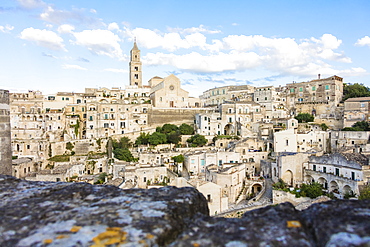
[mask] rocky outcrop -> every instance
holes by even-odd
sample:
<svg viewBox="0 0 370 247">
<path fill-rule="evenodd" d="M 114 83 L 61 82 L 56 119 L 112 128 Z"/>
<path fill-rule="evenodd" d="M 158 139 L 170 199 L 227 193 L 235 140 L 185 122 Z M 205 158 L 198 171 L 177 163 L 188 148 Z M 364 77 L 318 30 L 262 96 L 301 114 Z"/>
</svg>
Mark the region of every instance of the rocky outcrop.
<svg viewBox="0 0 370 247">
<path fill-rule="evenodd" d="M 32 182 L 21 180 L 8 176 L 0 176 L 0 246 L 230 246 L 370 246 L 370 201 L 331 201 L 314 205 L 303 211 L 298 211 L 289 203 L 271 206 L 247 212 L 239 219 L 219 218 L 209 217 L 206 199 L 192 187 L 183 188 L 167 187 L 156 189 L 134 189 L 122 190 L 113 186 L 102 186 L 79 183 L 60 183 Z"/>
<path fill-rule="evenodd" d="M 31 182 L 17 179 L 10 177 L 0 176 L 0 246 L 88 246 L 96 244 L 96 246 L 127 244 L 131 246 L 149 246 L 158 245 L 162 246 L 173 242 L 186 227 L 186 221 L 194 218 L 197 213 L 209 215 L 207 203 L 204 197 L 194 189 L 188 188 L 165 187 L 161 189 L 136 189 L 122 190 L 113 186 L 98 186 L 82 183 L 61 183 Z"/>
</svg>

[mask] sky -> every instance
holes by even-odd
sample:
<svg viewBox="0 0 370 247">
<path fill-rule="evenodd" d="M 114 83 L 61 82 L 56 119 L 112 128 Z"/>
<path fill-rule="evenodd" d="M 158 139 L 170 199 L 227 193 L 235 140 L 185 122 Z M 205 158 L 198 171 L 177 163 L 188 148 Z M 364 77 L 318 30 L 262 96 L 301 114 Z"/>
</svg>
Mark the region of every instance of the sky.
<svg viewBox="0 0 370 247">
<path fill-rule="evenodd" d="M 129 83 L 129 54 L 135 39 L 141 53 L 144 86 L 154 76 L 165 77 L 173 73 L 181 80 L 182 86 L 192 97 L 197 97 L 208 89 L 230 85 L 276 86 L 316 79 L 320 73 L 322 78 L 337 75 L 344 78 L 344 83 L 362 83 L 370 88 L 370 1 L 346 0 L 223 0 L 155 0 L 0 0 L 0 88 L 16 92 L 39 90 L 46 94 L 61 92 L 84 92 L 84 88 L 118 87 L 125 88 Z"/>
</svg>

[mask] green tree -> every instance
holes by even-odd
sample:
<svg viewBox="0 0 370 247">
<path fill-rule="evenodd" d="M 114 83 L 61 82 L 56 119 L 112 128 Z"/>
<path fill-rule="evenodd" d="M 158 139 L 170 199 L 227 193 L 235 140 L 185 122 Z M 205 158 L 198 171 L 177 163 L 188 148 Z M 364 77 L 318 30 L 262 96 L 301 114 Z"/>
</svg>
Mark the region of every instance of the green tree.
<svg viewBox="0 0 370 247">
<path fill-rule="evenodd" d="M 352 84 L 344 84 L 343 93 L 343 101 L 347 100 L 348 98 L 365 97 L 369 97 L 370 95 L 370 89 L 362 84 L 356 83 Z"/>
<path fill-rule="evenodd" d="M 300 113 L 294 118 L 297 119 L 299 123 L 303 123 L 312 122 L 314 121 L 314 116 L 308 113 Z"/>
<path fill-rule="evenodd" d="M 165 124 L 159 129 L 161 130 L 156 132 L 158 132 L 166 134 L 170 133 L 174 131 L 177 131 L 178 129 L 178 127 L 176 125 L 172 124 Z"/>
<path fill-rule="evenodd" d="M 167 139 L 165 134 L 157 132 L 155 132 L 149 136 L 148 140 L 149 144 L 154 145 L 163 144 L 167 142 Z"/>
<path fill-rule="evenodd" d="M 148 133 L 140 133 L 139 137 L 136 139 L 135 144 L 136 145 L 147 145 L 149 142 L 149 138 L 150 134 Z"/>
<path fill-rule="evenodd" d="M 321 123 L 323 124 L 320 124 L 321 129 L 324 131 L 325 131 L 329 128 L 325 123 Z"/>
<path fill-rule="evenodd" d="M 301 190 L 300 194 L 303 196 L 309 197 L 312 198 L 316 198 L 324 194 L 323 189 L 323 185 L 317 182 L 313 182 L 309 184 L 302 184 L 300 188 Z"/>
<path fill-rule="evenodd" d="M 352 125 L 352 127 L 362 129 L 360 130 L 366 131 L 370 130 L 370 127 L 368 122 L 366 121 L 359 121 Z"/>
<path fill-rule="evenodd" d="M 69 143 L 66 143 L 66 149 L 72 151 L 74 147 L 74 146 L 71 142 L 67 142 Z"/>
<path fill-rule="evenodd" d="M 129 149 L 125 148 L 117 148 L 113 150 L 114 156 L 116 158 L 120 160 L 123 160 L 128 162 L 133 161 L 134 161 L 134 158 L 132 154 Z"/>
<path fill-rule="evenodd" d="M 191 146 L 195 147 L 198 146 L 198 147 L 203 146 L 207 143 L 207 139 L 202 135 L 197 134 L 192 136 L 186 141 L 191 144 Z"/>
<path fill-rule="evenodd" d="M 273 189 L 280 190 L 278 189 L 282 190 L 287 188 L 288 187 L 287 183 L 286 183 L 281 179 L 279 179 L 278 182 L 277 182 L 272 185 Z"/>
<path fill-rule="evenodd" d="M 112 144 L 113 148 L 128 148 L 132 146 L 132 143 L 128 137 L 122 137 L 119 141 L 113 140 Z"/>
<path fill-rule="evenodd" d="M 185 159 L 185 158 L 181 153 L 180 155 L 174 156 L 170 159 L 174 160 L 174 162 L 179 163 L 183 163 Z"/>
<path fill-rule="evenodd" d="M 179 130 L 182 136 L 183 135 L 190 135 L 194 134 L 194 128 L 191 126 L 185 123 L 184 123 L 180 125 Z"/>
<path fill-rule="evenodd" d="M 346 127 L 341 130 L 345 131 L 368 131 L 370 130 L 370 126 L 368 122 L 366 121 L 359 121 L 352 125 L 352 127 Z"/>
<path fill-rule="evenodd" d="M 365 187 L 360 190 L 360 194 L 358 198 L 360 200 L 370 200 L 370 185 L 366 185 Z"/>
<path fill-rule="evenodd" d="M 171 132 L 166 135 L 167 139 L 168 144 L 169 143 L 178 144 L 180 142 L 181 138 L 180 132 L 178 131 L 173 131 Z"/>
</svg>

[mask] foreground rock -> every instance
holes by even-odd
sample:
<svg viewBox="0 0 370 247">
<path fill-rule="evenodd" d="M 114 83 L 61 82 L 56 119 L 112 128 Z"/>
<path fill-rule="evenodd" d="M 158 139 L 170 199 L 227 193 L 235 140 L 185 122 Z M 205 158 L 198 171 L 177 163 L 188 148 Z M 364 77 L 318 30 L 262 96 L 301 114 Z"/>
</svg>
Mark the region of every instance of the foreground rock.
<svg viewBox="0 0 370 247">
<path fill-rule="evenodd" d="M 0 176 L 0 246 L 88 246 L 96 244 L 96 246 L 127 244 L 133 246 L 165 245 L 173 241 L 185 229 L 185 220 L 193 218 L 197 212 L 208 215 L 207 202 L 203 196 L 194 189 L 169 187 L 149 190 L 137 189 L 124 190 L 111 186 L 96 186 L 80 183 L 54 183 L 21 181 L 11 177 Z"/>
<path fill-rule="evenodd" d="M 370 246 L 370 201 L 331 201 L 314 205 L 303 211 L 298 211 L 289 203 L 271 206 L 247 212 L 239 219 L 213 218 L 208 216 L 207 200 L 193 188 L 183 188 L 167 187 L 159 189 L 142 190 L 138 189 L 122 190 L 112 186 L 96 186 L 78 183 L 58 183 L 30 182 L 0 175 L 0 246 L 226 246 L 230 247 L 235 246 Z"/>
</svg>

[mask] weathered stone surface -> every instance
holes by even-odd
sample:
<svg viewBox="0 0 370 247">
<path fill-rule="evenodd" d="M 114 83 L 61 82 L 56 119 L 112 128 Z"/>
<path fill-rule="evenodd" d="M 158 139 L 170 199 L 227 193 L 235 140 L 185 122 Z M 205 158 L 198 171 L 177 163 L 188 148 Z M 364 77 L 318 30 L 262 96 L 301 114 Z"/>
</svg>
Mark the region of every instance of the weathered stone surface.
<svg viewBox="0 0 370 247">
<path fill-rule="evenodd" d="M 141 246 L 166 245 L 175 239 L 184 229 L 184 220 L 192 218 L 198 212 L 208 215 L 207 203 L 204 197 L 193 188 L 181 188 L 169 187 L 148 190 L 138 189 L 122 190 L 113 186 L 96 186 L 80 183 L 55 183 L 22 181 L 12 177 L 0 176 L 0 246 L 61 246 L 89 246 L 94 244 L 98 245 L 102 243 L 121 244 L 125 246 Z"/>
<path fill-rule="evenodd" d="M 311 230 L 312 236 L 318 246 L 370 246 L 370 201 L 340 200 L 342 201 L 330 201 L 323 203 L 313 205 L 306 210 L 302 212 L 302 217 L 307 227 Z"/>
<path fill-rule="evenodd" d="M 122 190 L 113 186 L 97 186 L 81 183 L 60 183 L 34 182 L 19 180 L 9 176 L 0 175 L 0 246 L 197 246 L 327 246 L 370 246 L 370 201 L 332 201 L 316 204 L 303 211 L 296 210 L 292 204 L 288 203 L 262 208 L 247 212 L 239 219 L 209 217 L 207 203 L 204 197 L 193 188 L 181 188 L 169 187 L 148 190 L 138 189 Z"/>
<path fill-rule="evenodd" d="M 285 203 L 277 206 L 271 206 L 247 212 L 239 219 L 205 217 L 194 222 L 189 225 L 188 230 L 184 232 L 172 246 L 190 246 L 194 245 L 205 246 L 296 246 L 314 246 L 314 243 L 310 240 L 310 236 L 302 223 L 299 213 L 291 203 Z"/>
</svg>

